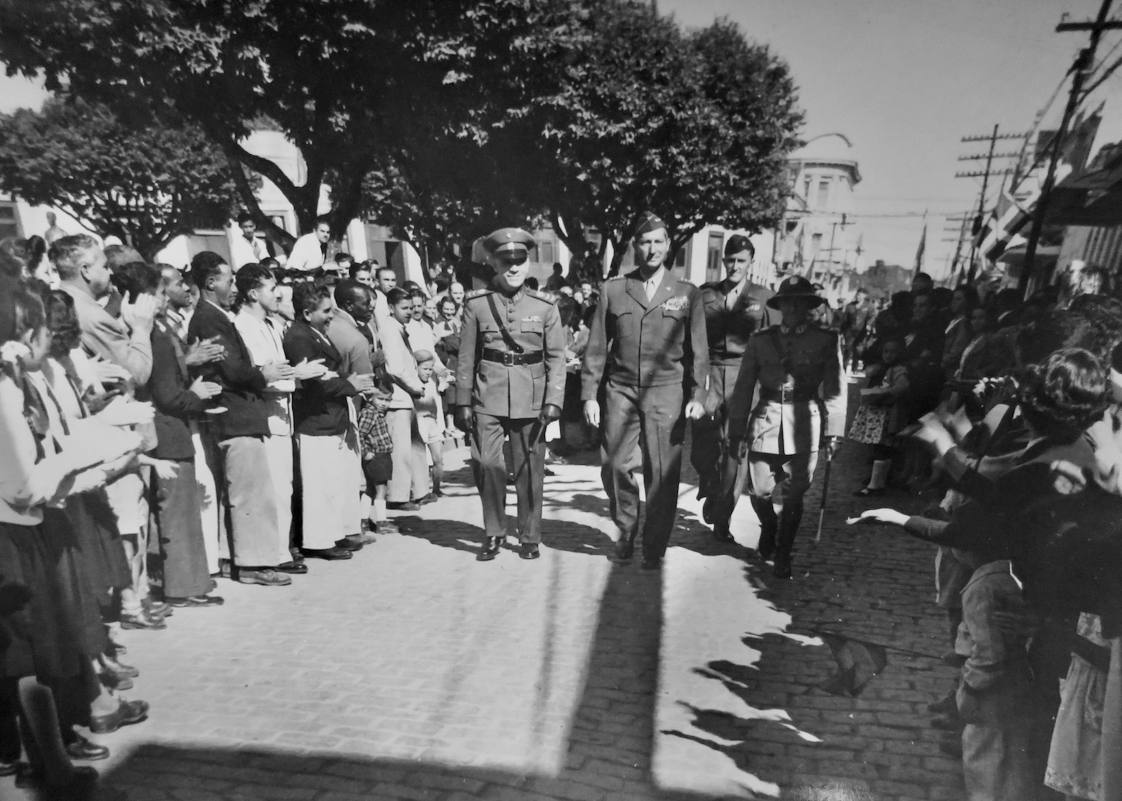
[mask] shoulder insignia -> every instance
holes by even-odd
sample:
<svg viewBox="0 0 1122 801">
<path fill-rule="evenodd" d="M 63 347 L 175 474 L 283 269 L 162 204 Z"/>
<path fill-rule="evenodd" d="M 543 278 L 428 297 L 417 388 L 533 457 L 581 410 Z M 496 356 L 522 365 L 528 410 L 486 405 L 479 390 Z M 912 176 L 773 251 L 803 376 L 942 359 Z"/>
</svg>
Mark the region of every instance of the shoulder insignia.
<svg viewBox="0 0 1122 801">
<path fill-rule="evenodd" d="M 547 303 L 554 304 L 557 302 L 557 298 L 554 294 L 538 290 L 529 289 L 525 292 L 530 296 Z"/>
<path fill-rule="evenodd" d="M 465 300 L 483 296 L 492 292 L 492 290 L 487 288 L 482 288 L 480 289 L 472 290 L 465 296 Z"/>
</svg>

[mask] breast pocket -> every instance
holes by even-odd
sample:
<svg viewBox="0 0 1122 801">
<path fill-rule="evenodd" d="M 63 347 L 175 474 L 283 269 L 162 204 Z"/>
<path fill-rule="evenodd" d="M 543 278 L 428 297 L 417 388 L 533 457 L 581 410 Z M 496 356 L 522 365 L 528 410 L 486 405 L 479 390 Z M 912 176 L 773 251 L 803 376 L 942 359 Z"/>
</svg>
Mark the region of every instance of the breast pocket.
<svg viewBox="0 0 1122 801">
<path fill-rule="evenodd" d="M 522 320 L 520 323 L 520 329 L 523 334 L 527 334 L 534 335 L 540 338 L 543 334 L 544 326 L 543 321 L 539 320 Z"/>
<path fill-rule="evenodd" d="M 615 320 L 615 327 L 616 335 L 621 338 L 630 338 L 636 335 L 636 320 L 637 316 L 632 312 L 624 312 L 616 315 Z"/>
<path fill-rule="evenodd" d="M 482 336 L 484 344 L 489 346 L 502 339 L 497 323 L 489 321 L 480 321 L 479 327 L 479 331 Z"/>
</svg>

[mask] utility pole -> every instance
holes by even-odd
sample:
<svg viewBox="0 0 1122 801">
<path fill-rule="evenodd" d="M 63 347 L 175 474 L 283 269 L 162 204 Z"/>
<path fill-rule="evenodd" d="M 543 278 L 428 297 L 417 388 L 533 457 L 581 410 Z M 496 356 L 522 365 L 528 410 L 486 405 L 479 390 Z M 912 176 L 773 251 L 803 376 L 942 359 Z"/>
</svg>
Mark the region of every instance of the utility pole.
<svg viewBox="0 0 1122 801">
<path fill-rule="evenodd" d="M 989 135 L 962 137 L 960 141 L 964 143 L 988 141 L 989 145 L 987 153 L 960 156 L 958 161 L 968 161 L 985 160 L 985 169 L 981 171 L 957 172 L 955 178 L 970 178 L 981 177 L 983 180 L 978 202 L 978 207 L 973 223 L 972 232 L 975 238 L 983 226 L 990 175 L 1009 175 L 1014 171 L 1007 167 L 994 171 L 993 160 L 1014 157 L 1019 157 L 1019 153 L 1007 153 L 995 154 L 996 145 L 999 140 L 1020 139 L 1025 138 L 1025 134 L 999 133 L 999 124 L 995 124 L 992 131 Z M 972 242 L 969 259 L 972 264 L 976 254 L 976 247 Z"/>
<path fill-rule="evenodd" d="M 1079 102 L 1082 88 L 1088 72 L 1093 65 L 1095 55 L 1102 33 L 1107 30 L 1122 29 L 1122 21 L 1106 21 L 1113 0 L 1103 0 L 1096 20 L 1085 22 L 1068 22 L 1065 14 L 1056 28 L 1056 32 L 1081 31 L 1091 31 L 1088 46 L 1080 51 L 1071 67 L 1072 83 L 1060 127 L 1050 144 L 1051 151 L 1047 171 L 1036 206 L 1026 247 L 1024 263 L 1018 283 L 1018 289 L 1023 296 L 1026 292 L 1033 267 L 1039 239 L 1055 179 L 1055 174 L 1063 142 Z"/>
</svg>

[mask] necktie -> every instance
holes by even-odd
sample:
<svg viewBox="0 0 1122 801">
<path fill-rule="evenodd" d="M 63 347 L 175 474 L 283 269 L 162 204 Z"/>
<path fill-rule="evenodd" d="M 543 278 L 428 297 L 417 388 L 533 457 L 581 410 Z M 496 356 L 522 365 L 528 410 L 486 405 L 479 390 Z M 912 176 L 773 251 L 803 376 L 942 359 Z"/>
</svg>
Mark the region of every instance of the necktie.
<svg viewBox="0 0 1122 801">
<path fill-rule="evenodd" d="M 726 309 L 731 311 L 735 306 L 740 296 L 741 288 L 738 284 L 730 290 L 726 297 Z"/>
<path fill-rule="evenodd" d="M 654 278 L 652 277 L 645 282 L 645 290 L 648 301 L 652 300 L 657 289 L 657 285 Z"/>
</svg>

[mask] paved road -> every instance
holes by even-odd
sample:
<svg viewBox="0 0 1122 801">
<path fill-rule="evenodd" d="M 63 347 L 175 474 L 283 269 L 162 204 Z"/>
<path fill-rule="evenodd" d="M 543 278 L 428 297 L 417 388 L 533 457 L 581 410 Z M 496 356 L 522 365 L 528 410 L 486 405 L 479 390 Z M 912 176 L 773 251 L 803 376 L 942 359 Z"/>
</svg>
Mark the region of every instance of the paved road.
<svg viewBox="0 0 1122 801">
<path fill-rule="evenodd" d="M 114 757 L 97 765 L 106 783 L 134 801 L 380 800 L 613 801 L 771 797 L 841 801 L 959 798 L 961 768 L 940 754 L 923 705 L 948 689 L 954 673 L 935 659 L 889 652 L 889 667 L 857 698 L 833 696 L 816 687 L 837 669 L 817 634 L 825 630 L 938 657 L 948 646 L 942 615 L 934 608 L 931 548 L 886 531 L 845 529 L 844 518 L 859 506 L 850 494 L 864 474 L 863 454 L 852 448 L 837 460 L 822 543 L 811 544 L 813 520 L 805 522 L 794 582 L 779 582 L 745 560 L 742 546 L 717 547 L 698 517 L 692 489 L 683 485 L 679 523 L 662 573 L 615 564 L 598 463 L 558 466 L 549 481 L 543 559 L 523 563 L 511 549 L 489 564 L 474 560 L 482 534 L 478 499 L 454 453 L 447 498 L 399 518 L 403 534 L 383 537 L 347 563 L 316 563 L 288 589 L 221 584 L 224 608 L 178 611 L 164 632 L 127 632 L 128 658 L 143 671 L 130 695 L 152 702 L 151 720 L 97 740 L 111 746 Z M 742 502 L 735 534 L 746 545 L 758 535 L 749 506 Z M 27 798 L 0 778 L 0 800 Z"/>
</svg>

